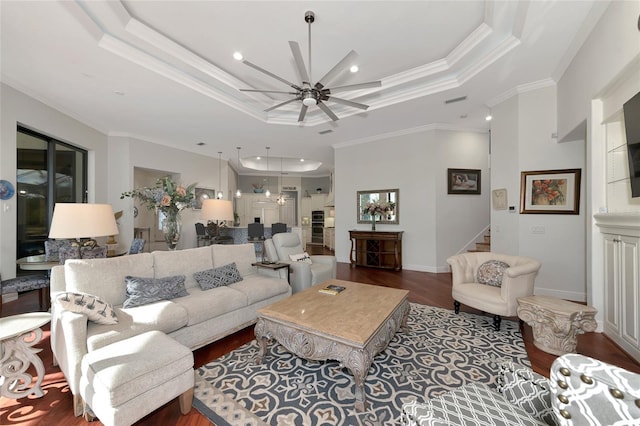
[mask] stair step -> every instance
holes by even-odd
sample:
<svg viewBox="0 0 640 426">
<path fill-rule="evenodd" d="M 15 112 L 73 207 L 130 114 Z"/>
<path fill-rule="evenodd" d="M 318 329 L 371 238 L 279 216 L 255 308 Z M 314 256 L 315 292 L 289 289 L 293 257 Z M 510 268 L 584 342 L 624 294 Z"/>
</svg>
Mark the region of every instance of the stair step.
<svg viewBox="0 0 640 426">
<path fill-rule="evenodd" d="M 477 251 L 488 252 L 490 251 L 490 243 L 479 242 L 477 243 L 476 244 L 476 249 Z"/>
</svg>

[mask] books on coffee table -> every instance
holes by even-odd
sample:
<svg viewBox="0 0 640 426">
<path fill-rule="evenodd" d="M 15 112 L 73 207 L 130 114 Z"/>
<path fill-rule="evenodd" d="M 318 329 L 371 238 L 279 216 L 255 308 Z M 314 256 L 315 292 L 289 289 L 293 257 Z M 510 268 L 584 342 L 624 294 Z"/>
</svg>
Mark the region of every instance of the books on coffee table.
<svg viewBox="0 0 640 426">
<path fill-rule="evenodd" d="M 346 289 L 344 288 L 346 287 L 335 285 L 329 285 L 319 290 L 318 291 L 325 294 L 336 295 Z"/>
</svg>

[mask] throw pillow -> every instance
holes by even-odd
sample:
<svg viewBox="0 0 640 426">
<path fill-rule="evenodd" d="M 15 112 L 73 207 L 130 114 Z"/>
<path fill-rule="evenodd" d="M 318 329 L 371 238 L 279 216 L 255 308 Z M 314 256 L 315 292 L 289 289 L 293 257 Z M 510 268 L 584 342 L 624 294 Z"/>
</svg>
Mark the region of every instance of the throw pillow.
<svg viewBox="0 0 640 426">
<path fill-rule="evenodd" d="M 312 264 L 312 260 L 307 252 L 304 252 L 304 253 L 292 255 L 289 255 L 291 261 L 296 262 L 303 262 L 308 264 Z"/>
<path fill-rule="evenodd" d="M 507 263 L 501 261 L 495 260 L 490 260 L 485 262 L 478 268 L 477 275 L 477 282 L 483 284 L 499 287 L 501 286 L 504 273 L 505 270 L 510 267 Z"/>
<path fill-rule="evenodd" d="M 126 290 L 126 299 L 123 304 L 123 308 L 129 308 L 144 305 L 163 300 L 168 300 L 189 295 L 185 287 L 185 275 L 177 275 L 173 276 L 160 278 L 145 278 L 141 277 L 125 276 Z"/>
<path fill-rule="evenodd" d="M 64 264 L 67 259 L 80 259 L 80 248 L 76 245 L 69 245 L 67 246 L 63 246 L 59 247 L 58 254 L 59 263 Z"/>
<path fill-rule="evenodd" d="M 118 319 L 112 306 L 98 297 L 94 295 L 83 293 L 69 292 L 65 292 L 58 295 L 55 300 L 62 308 L 62 309 L 86 315 L 91 321 L 101 324 L 109 325 L 118 323 Z"/>
<path fill-rule="evenodd" d="M 243 280 L 243 279 L 238 270 L 235 262 L 224 265 L 220 267 L 194 273 L 193 276 L 203 290 L 207 290 L 235 283 Z"/>
<path fill-rule="evenodd" d="M 80 256 L 82 259 L 86 259 L 107 258 L 107 246 L 103 247 L 80 247 Z"/>
</svg>

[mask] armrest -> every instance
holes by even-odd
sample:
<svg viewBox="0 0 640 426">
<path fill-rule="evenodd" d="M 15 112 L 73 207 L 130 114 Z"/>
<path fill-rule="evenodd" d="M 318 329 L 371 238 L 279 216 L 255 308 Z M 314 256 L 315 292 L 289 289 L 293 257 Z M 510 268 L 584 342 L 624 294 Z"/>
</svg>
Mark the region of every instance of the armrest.
<svg viewBox="0 0 640 426">
<path fill-rule="evenodd" d="M 541 267 L 541 263 L 533 259 L 530 261 L 521 265 L 517 265 L 509 267 L 505 270 L 505 274 L 510 277 L 517 277 L 522 275 L 531 274 L 536 274 Z"/>
<path fill-rule="evenodd" d="M 88 352 L 87 345 L 87 324 L 88 320 L 86 315 L 63 310 L 58 306 L 52 305 L 51 338 L 50 342 L 53 354 L 69 385 L 71 392 L 75 395 L 79 395 L 79 385 L 81 374 L 81 361 L 84 355 Z"/>
<path fill-rule="evenodd" d="M 312 275 L 309 263 L 299 262 L 288 262 L 290 265 L 291 277 L 291 286 L 294 293 L 305 289 L 311 286 L 312 279 Z"/>
<path fill-rule="evenodd" d="M 636 424 L 640 418 L 640 407 L 636 401 L 640 401 L 640 375 L 586 356 L 578 354 L 566 354 L 553 361 L 550 375 L 553 409 L 562 424 L 623 424 L 627 425 Z M 566 420 L 566 416 L 570 416 L 570 420 Z M 564 403 L 559 399 L 563 397 Z"/>
<path fill-rule="evenodd" d="M 508 401 L 522 409 L 532 416 L 550 425 L 558 425 L 556 417 L 552 409 L 550 388 L 551 384 L 548 379 L 527 367 L 511 362 L 505 362 L 499 365 L 497 380 L 497 391 L 503 394 Z"/>
<path fill-rule="evenodd" d="M 311 255 L 310 258 L 313 263 L 326 264 L 331 265 L 332 271 L 332 278 L 335 279 L 337 271 L 337 260 L 335 256 L 329 255 Z"/>
</svg>

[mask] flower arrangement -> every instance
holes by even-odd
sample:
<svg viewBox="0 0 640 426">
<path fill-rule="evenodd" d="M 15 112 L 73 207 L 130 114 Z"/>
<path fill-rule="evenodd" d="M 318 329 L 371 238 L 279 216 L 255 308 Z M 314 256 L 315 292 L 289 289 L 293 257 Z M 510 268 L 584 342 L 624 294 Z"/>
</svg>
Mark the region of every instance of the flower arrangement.
<svg viewBox="0 0 640 426">
<path fill-rule="evenodd" d="M 185 208 L 194 206 L 195 198 L 193 190 L 196 184 L 192 184 L 185 188 L 184 186 L 174 183 L 170 176 L 166 176 L 157 180 L 155 187 L 145 187 L 122 193 L 120 198 L 130 197 L 136 198 L 150 210 L 152 209 L 163 212 L 167 217 L 172 218 L 177 217 L 178 213 Z"/>
<path fill-rule="evenodd" d="M 565 183 L 565 179 L 546 179 L 544 180 L 535 180 L 532 182 L 533 186 L 532 190 L 533 194 L 533 204 L 556 205 L 565 205 L 565 197 L 564 193 Z"/>
<path fill-rule="evenodd" d="M 386 215 L 387 213 L 395 208 L 395 203 L 391 202 L 381 202 L 376 201 L 372 202 L 367 202 L 363 210 L 363 214 L 367 214 L 373 217 L 376 215 Z"/>
</svg>

